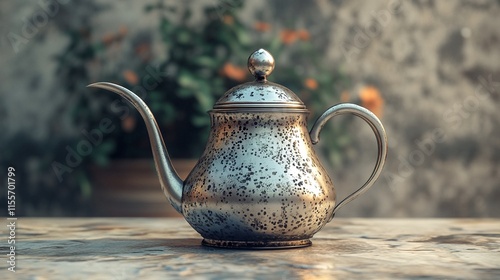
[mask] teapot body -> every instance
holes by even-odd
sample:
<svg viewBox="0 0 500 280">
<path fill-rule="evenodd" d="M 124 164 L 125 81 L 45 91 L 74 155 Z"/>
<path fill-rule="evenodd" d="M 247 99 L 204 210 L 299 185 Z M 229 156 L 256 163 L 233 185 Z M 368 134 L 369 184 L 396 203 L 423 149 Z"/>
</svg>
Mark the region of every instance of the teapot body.
<svg viewBox="0 0 500 280">
<path fill-rule="evenodd" d="M 182 213 L 189 224 L 205 238 L 206 245 L 234 247 L 260 247 L 284 247 L 309 245 L 309 238 L 331 220 L 335 204 L 335 193 L 331 179 L 320 163 L 314 151 L 306 125 L 307 113 L 271 112 L 262 113 L 242 112 L 220 112 L 210 111 L 212 127 L 205 151 L 184 183 L 182 199 Z"/>
</svg>

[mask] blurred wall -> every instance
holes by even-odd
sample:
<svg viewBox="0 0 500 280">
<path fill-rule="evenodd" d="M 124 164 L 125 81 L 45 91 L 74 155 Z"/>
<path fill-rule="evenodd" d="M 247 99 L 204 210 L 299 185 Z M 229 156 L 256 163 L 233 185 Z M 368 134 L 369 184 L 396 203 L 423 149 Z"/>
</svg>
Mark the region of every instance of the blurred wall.
<svg viewBox="0 0 500 280">
<path fill-rule="evenodd" d="M 500 88 L 500 1 L 335 1 L 319 0 L 308 2 L 275 1 L 271 3 L 259 0 L 246 5 L 241 17 L 251 26 L 256 19 L 267 21 L 274 26 L 305 28 L 309 31 L 312 41 L 324 45 L 326 60 L 348 73 L 354 83 L 350 91 L 353 96 L 362 85 L 375 85 L 385 100 L 382 120 L 387 130 L 390 142 L 388 162 L 384 172 L 373 189 L 341 210 L 337 216 L 432 217 L 450 216 L 469 217 L 500 216 L 500 115 L 497 111 Z M 18 44 L 13 44 L 12 34 L 22 34 L 26 19 L 32 17 L 42 9 L 38 1 L 1 1 L 0 6 L 0 64 L 0 116 L 1 140 L 5 140 L 19 132 L 24 132 L 35 140 L 61 137 L 77 133 L 58 111 L 61 105 L 72 103 L 59 88 L 53 56 L 61 52 L 67 42 L 58 26 L 66 24 L 78 24 L 79 14 L 87 7 L 74 1 L 60 1 L 61 12 L 54 12 L 43 25 Z M 346 151 L 351 164 L 331 171 L 340 197 L 344 197 L 364 182 L 371 171 L 376 153 L 372 132 L 361 121 L 354 121 L 349 131 L 356 140 Z M 143 7 L 147 1 L 124 1 L 114 2 L 99 0 L 108 8 L 92 18 L 92 25 L 104 34 L 126 26 L 133 37 L 146 30 L 155 32 L 158 23 L 156 18 L 144 15 Z M 189 5 L 218 5 L 230 9 L 229 1 L 192 1 Z M 49 135 L 48 128 L 55 118 L 63 119 L 62 127 L 56 135 Z"/>
<path fill-rule="evenodd" d="M 387 166 L 377 186 L 368 195 L 354 202 L 368 213 L 373 212 L 384 215 L 398 216 L 500 216 L 500 206 L 497 202 L 500 197 L 500 148 L 499 133 L 500 115 L 498 111 L 500 88 L 500 20 L 497 16 L 500 10 L 499 1 L 403 1 L 396 13 L 391 13 L 391 1 L 373 1 L 361 4 L 356 1 L 346 1 L 336 5 L 329 5 L 324 1 L 321 15 L 335 18 L 329 35 L 331 39 L 328 54 L 332 61 L 346 68 L 352 78 L 361 83 L 372 82 L 380 88 L 386 101 L 383 120 L 390 138 L 390 149 Z M 363 141 L 361 151 L 365 151 L 369 142 Z M 358 181 L 353 176 L 345 181 Z M 363 132 L 367 139 L 371 132 Z M 363 166 L 365 175 L 369 167 Z M 347 208 L 344 213 L 350 215 Z M 373 16 L 378 24 L 373 23 Z"/>
</svg>

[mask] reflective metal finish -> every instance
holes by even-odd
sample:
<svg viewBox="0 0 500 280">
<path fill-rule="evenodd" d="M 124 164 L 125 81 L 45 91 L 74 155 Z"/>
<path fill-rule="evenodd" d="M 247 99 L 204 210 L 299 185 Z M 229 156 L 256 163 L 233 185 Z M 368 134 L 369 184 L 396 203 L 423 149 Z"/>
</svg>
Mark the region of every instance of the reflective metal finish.
<svg viewBox="0 0 500 280">
<path fill-rule="evenodd" d="M 271 73 L 275 67 L 275 63 L 274 59 L 270 53 L 263 49 L 259 49 L 250 55 L 248 59 L 248 68 L 252 75 L 254 75 L 258 81 L 265 81 Z"/>
<path fill-rule="evenodd" d="M 181 201 L 183 182 L 173 167 L 157 123 L 151 111 L 141 98 L 129 90 L 121 86 L 115 84 L 104 82 L 90 84 L 88 87 L 99 88 L 105 89 L 117 93 L 131 103 L 139 112 L 144 119 L 150 140 L 153 155 L 156 168 L 160 181 L 163 192 L 173 207 L 180 213 L 182 213 L 181 205 Z"/>
<path fill-rule="evenodd" d="M 303 241 L 309 239 L 331 219 L 335 204 L 335 195 L 331 180 L 319 161 L 312 146 L 306 125 L 307 113 L 282 113 L 278 112 L 262 113 L 229 113 L 211 112 L 213 126 L 205 151 L 185 183 L 183 194 L 183 214 L 187 221 L 206 239 L 222 241 L 238 241 L 254 248 L 256 241 L 261 246 L 283 247 L 283 241 L 307 244 Z"/>
<path fill-rule="evenodd" d="M 249 71 L 255 76 L 255 81 L 246 83 L 236 86 L 228 91 L 218 100 L 214 106 L 214 111 L 235 111 L 239 112 L 246 111 L 261 112 L 278 111 L 282 112 L 285 111 L 308 112 L 303 102 L 289 89 L 281 85 L 267 81 L 267 76 L 269 76 L 274 68 L 274 60 L 268 52 L 260 48 L 252 54 L 248 59 L 248 65 Z"/>
<path fill-rule="evenodd" d="M 336 211 L 372 186 L 382 170 L 387 152 L 387 138 L 383 127 L 377 117 L 367 110 L 354 104 L 342 104 L 329 108 L 315 123 L 310 133 L 307 129 L 307 109 L 297 96 L 287 88 L 267 81 L 267 77 L 274 69 L 274 60 L 268 52 L 261 49 L 250 56 L 248 65 L 257 80 L 236 87 L 225 93 L 209 113 L 211 120 L 211 132 L 204 152 L 196 165 L 184 182 L 180 180 L 172 166 L 155 120 L 145 103 L 133 93 L 122 87 L 108 83 L 97 83 L 89 86 L 107 89 L 119 94 L 131 102 L 140 112 L 146 123 L 157 168 L 165 195 L 179 212 L 183 214 L 190 225 L 204 237 L 203 245 L 219 247 L 265 249 L 303 247 L 311 244 L 309 239 L 333 218 Z M 351 113 L 362 118 L 371 126 L 376 136 L 379 152 L 376 166 L 368 181 L 359 189 L 337 205 L 333 183 L 314 152 L 313 145 L 319 141 L 319 134 L 323 126 L 332 116 Z"/>
<path fill-rule="evenodd" d="M 375 182 L 382 171 L 387 156 L 388 144 L 386 132 L 380 120 L 371 112 L 365 108 L 355 104 L 343 103 L 331 107 L 320 116 L 313 126 L 310 133 L 312 143 L 316 145 L 319 141 L 319 135 L 321 130 L 328 120 L 335 116 L 345 114 L 353 114 L 361 118 L 370 125 L 376 137 L 378 149 L 378 153 L 376 163 L 373 172 L 365 184 L 356 191 L 345 198 L 334 208 L 334 213 L 340 208 L 368 190 Z"/>
<path fill-rule="evenodd" d="M 242 84 L 235 87 L 226 92 L 215 104 L 213 110 L 216 111 L 231 111 L 235 112 L 246 111 L 260 112 L 277 111 L 292 111 L 297 112 L 297 110 L 304 112 L 308 111 L 303 103 L 292 91 L 285 87 L 271 82 L 254 81 Z"/>
</svg>

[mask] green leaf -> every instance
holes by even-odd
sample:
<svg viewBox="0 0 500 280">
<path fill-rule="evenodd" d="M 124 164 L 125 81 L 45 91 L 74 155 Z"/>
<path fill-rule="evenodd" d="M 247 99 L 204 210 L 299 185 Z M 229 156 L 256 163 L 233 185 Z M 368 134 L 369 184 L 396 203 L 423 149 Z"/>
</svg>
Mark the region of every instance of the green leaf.
<svg viewBox="0 0 500 280">
<path fill-rule="evenodd" d="M 208 116 L 194 115 L 191 119 L 193 125 L 197 126 L 198 127 L 202 127 L 206 126 L 210 124 L 210 118 L 206 117 Z"/>
<path fill-rule="evenodd" d="M 198 80 L 193 74 L 186 71 L 181 71 L 179 74 L 178 81 L 179 85 L 185 89 L 195 90 L 199 89 Z M 191 96 L 194 94 L 190 93 L 186 95 L 187 92 L 183 92 L 179 91 L 179 95 L 184 96 Z"/>
<path fill-rule="evenodd" d="M 93 162 L 97 165 L 100 166 L 107 166 L 109 164 L 109 160 L 107 156 L 100 154 L 93 154 L 92 157 Z"/>
<path fill-rule="evenodd" d="M 176 115 L 176 110 L 174 106 L 172 104 L 168 103 L 166 103 L 159 105 L 163 108 L 161 108 L 161 112 L 163 113 L 163 120 L 168 123 L 169 123 L 175 119 Z"/>
<path fill-rule="evenodd" d="M 333 166 L 336 167 L 341 166 L 342 162 L 342 157 L 338 151 L 332 151 L 331 153 L 330 151 L 329 157 L 331 161 Z"/>
<path fill-rule="evenodd" d="M 235 34 L 240 45 L 246 45 L 250 43 L 251 41 L 251 39 L 249 35 L 246 31 L 246 30 L 243 26 L 241 27 L 237 26 L 234 30 Z"/>
<path fill-rule="evenodd" d="M 179 88 L 176 93 L 177 95 L 178 96 L 182 98 L 187 98 L 193 96 L 195 92 L 196 91 L 192 89 L 180 88 Z"/>
<path fill-rule="evenodd" d="M 189 33 L 188 29 L 180 29 L 177 34 L 176 37 L 178 42 L 182 44 L 187 44 L 191 41 L 192 37 L 190 31 Z"/>
<path fill-rule="evenodd" d="M 163 16 L 160 22 L 160 31 L 165 42 L 166 41 L 170 41 L 170 39 L 169 37 L 172 30 L 173 30 L 171 22 L 166 18 L 164 17 Z"/>
<path fill-rule="evenodd" d="M 84 199 L 90 199 L 90 198 L 92 194 L 92 186 L 88 178 L 85 174 L 81 174 L 79 177 L 78 182 L 79 180 L 80 191 Z"/>
<path fill-rule="evenodd" d="M 190 19 L 192 15 L 192 11 L 190 9 L 186 9 L 184 12 L 183 16 L 183 20 L 186 21 Z"/>
<path fill-rule="evenodd" d="M 338 146 L 342 147 L 350 143 L 351 139 L 348 134 L 343 133 L 345 134 L 339 134 L 336 139 Z"/>
<path fill-rule="evenodd" d="M 214 100 L 211 94 L 210 95 L 210 90 L 208 87 L 204 87 L 203 86 L 204 90 L 197 91 L 195 92 L 195 96 L 199 104 L 201 110 L 203 111 L 207 111 L 211 109 L 214 103 Z"/>
<path fill-rule="evenodd" d="M 217 68 L 219 65 L 218 61 L 215 58 L 207 56 L 198 56 L 193 59 L 193 62 L 198 65 L 213 68 Z"/>
<path fill-rule="evenodd" d="M 103 153 L 108 154 L 114 151 L 115 147 L 115 142 L 111 140 L 106 140 L 108 141 L 105 141 L 101 144 L 97 146 L 100 152 L 101 151 Z"/>
<path fill-rule="evenodd" d="M 109 156 L 115 149 L 115 144 L 114 140 L 107 140 L 96 146 L 94 151 L 92 154 L 92 159 L 94 163 L 100 166 L 106 166 L 109 162 Z"/>
<path fill-rule="evenodd" d="M 144 6 L 144 11 L 147 12 L 151 12 L 153 10 L 158 8 L 158 6 L 154 4 L 148 4 Z"/>
</svg>

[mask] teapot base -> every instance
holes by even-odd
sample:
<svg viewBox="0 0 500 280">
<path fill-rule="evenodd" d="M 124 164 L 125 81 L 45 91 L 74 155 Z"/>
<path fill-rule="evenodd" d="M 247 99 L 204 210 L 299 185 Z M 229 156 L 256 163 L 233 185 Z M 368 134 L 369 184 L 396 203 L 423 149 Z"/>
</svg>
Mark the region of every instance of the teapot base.
<svg viewBox="0 0 500 280">
<path fill-rule="evenodd" d="M 201 245 L 212 247 L 224 248 L 237 249 L 251 249 L 260 250 L 281 249 L 298 248 L 310 246 L 313 244 L 309 239 L 296 240 L 284 241 L 243 241 L 221 240 L 208 239 L 204 238 Z"/>
</svg>

